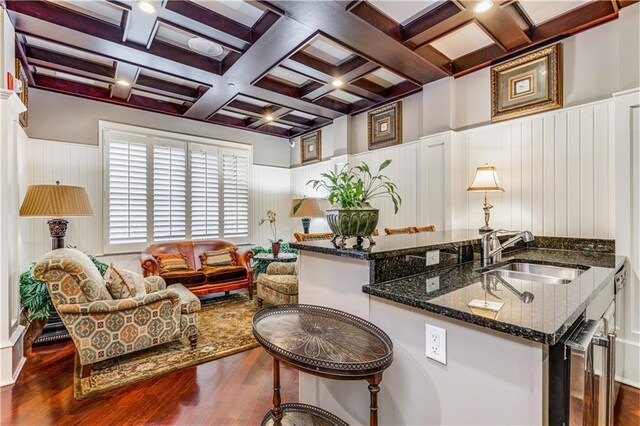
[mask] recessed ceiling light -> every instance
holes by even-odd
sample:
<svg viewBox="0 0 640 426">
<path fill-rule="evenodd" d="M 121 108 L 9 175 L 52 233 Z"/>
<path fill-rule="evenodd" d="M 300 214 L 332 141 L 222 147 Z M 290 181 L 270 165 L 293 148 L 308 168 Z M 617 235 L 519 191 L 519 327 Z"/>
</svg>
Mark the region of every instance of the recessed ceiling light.
<svg viewBox="0 0 640 426">
<path fill-rule="evenodd" d="M 269 122 L 273 121 L 273 117 L 271 115 L 267 115 L 266 117 L 265 115 L 265 120 Z"/>
<path fill-rule="evenodd" d="M 117 84 L 121 86 L 128 87 L 132 85 L 127 81 L 123 79 L 120 79 L 116 81 Z"/>
<path fill-rule="evenodd" d="M 188 40 L 187 43 L 190 49 L 198 53 L 206 56 L 215 57 L 222 55 L 224 51 L 223 47 L 219 44 L 209 40 L 199 37 L 193 37 Z"/>
<path fill-rule="evenodd" d="M 230 87 L 235 87 L 235 83 L 231 82 L 230 82 L 226 84 Z"/>
<path fill-rule="evenodd" d="M 490 0 L 482 0 L 474 6 L 473 11 L 476 13 L 482 13 L 488 11 L 493 6 L 493 2 Z"/>
<path fill-rule="evenodd" d="M 334 79 L 332 82 L 332 85 L 335 87 L 339 87 L 343 85 L 343 83 L 342 81 L 338 79 Z"/>
<path fill-rule="evenodd" d="M 151 1 L 147 0 L 138 0 L 137 5 L 140 10 L 145 13 L 149 14 L 153 14 L 157 13 L 157 8 Z"/>
</svg>

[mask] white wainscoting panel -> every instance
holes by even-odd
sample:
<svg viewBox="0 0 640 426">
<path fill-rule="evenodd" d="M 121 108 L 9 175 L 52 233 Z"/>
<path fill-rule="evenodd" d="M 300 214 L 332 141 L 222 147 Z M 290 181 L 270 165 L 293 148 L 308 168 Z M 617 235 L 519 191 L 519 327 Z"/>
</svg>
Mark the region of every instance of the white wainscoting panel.
<svg viewBox="0 0 640 426">
<path fill-rule="evenodd" d="M 466 189 L 473 179 L 476 167 L 488 163 L 496 166 L 502 184 L 505 189 L 505 193 L 489 193 L 489 203 L 493 205 L 491 223 L 493 228 L 527 229 L 538 235 L 607 238 L 614 238 L 613 119 L 613 104 L 611 99 L 599 102 L 463 131 L 456 134 L 452 150 L 453 228 L 477 228 L 483 224 L 483 193 L 467 193 Z"/>
<path fill-rule="evenodd" d="M 292 237 L 292 230 L 293 220 L 288 217 L 291 198 L 291 169 L 259 165 L 253 165 L 252 170 L 252 184 L 250 198 L 252 214 L 252 222 L 250 227 L 252 231 L 252 243 L 268 247 L 269 240 L 273 238 L 268 222 L 258 227 L 258 221 L 265 216 L 268 210 L 276 212 L 278 237 L 286 241 L 290 241 Z"/>
<path fill-rule="evenodd" d="M 102 160 L 100 147 L 36 139 L 29 139 L 23 152 L 24 156 L 20 160 L 25 165 L 20 184 L 20 200 L 24 198 L 27 186 L 33 184 L 54 184 L 59 180 L 61 184 L 81 186 L 86 189 L 94 213 L 94 217 L 68 217 L 69 223 L 65 244 L 75 246 L 79 249 L 91 254 L 102 254 Z M 28 264 L 37 261 L 42 255 L 51 250 L 51 241 L 46 218 L 24 218 L 20 219 L 20 234 L 24 251 L 23 258 Z"/>
</svg>

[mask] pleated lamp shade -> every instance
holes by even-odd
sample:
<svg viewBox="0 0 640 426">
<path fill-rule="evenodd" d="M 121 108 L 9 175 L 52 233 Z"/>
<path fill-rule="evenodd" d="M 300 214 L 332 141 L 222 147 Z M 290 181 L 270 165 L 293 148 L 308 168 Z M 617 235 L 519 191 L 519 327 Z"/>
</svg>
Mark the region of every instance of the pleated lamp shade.
<svg viewBox="0 0 640 426">
<path fill-rule="evenodd" d="M 291 206 L 289 214 L 289 217 L 307 218 L 318 217 L 323 217 L 323 212 L 320 207 L 318 199 L 314 198 L 307 198 L 301 199 L 297 198 L 291 200 Z M 299 208 L 294 215 L 294 207 L 302 201 L 302 203 Z"/>
<path fill-rule="evenodd" d="M 73 216 L 92 216 L 94 213 L 91 207 L 87 193 L 83 187 L 60 185 L 30 185 L 27 189 L 27 191 L 19 212 L 20 216 L 37 217 L 46 217 L 59 218 Z"/>
</svg>

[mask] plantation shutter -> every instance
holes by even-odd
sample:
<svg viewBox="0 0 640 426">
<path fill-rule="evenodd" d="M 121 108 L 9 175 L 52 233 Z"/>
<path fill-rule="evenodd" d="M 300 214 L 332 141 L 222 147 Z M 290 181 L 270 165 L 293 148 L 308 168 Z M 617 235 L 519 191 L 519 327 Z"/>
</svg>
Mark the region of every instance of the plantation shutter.
<svg viewBox="0 0 640 426">
<path fill-rule="evenodd" d="M 247 237 L 249 233 L 249 153 L 241 150 L 224 149 L 222 156 L 223 178 L 223 199 L 224 213 L 223 215 L 224 237 Z"/>
<path fill-rule="evenodd" d="M 108 186 L 107 193 L 109 210 L 108 211 L 108 238 L 110 244 L 117 244 L 143 242 L 147 242 L 147 145 L 143 143 L 134 143 L 112 134 L 108 140 Z"/>
<path fill-rule="evenodd" d="M 220 158 L 217 147 L 213 147 L 190 144 L 191 197 L 191 238 L 217 238 L 220 234 Z"/>
<path fill-rule="evenodd" d="M 186 154 L 185 145 L 167 142 L 153 145 L 153 237 L 155 241 L 184 239 L 186 235 L 186 201 L 187 197 L 186 186 Z"/>
</svg>

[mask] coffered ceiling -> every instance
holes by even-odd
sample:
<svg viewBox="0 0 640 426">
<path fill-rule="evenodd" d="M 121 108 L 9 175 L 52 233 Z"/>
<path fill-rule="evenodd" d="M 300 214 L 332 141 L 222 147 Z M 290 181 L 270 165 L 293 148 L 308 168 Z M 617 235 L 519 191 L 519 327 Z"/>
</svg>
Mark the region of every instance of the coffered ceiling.
<svg viewBox="0 0 640 426">
<path fill-rule="evenodd" d="M 259 1 L 167 0 L 78 0 L 18 1 L 0 0 L 16 27 L 18 56 L 27 64 L 30 86 L 52 91 L 290 138 L 320 127 L 345 114 L 355 114 L 421 90 L 422 85 L 449 76 L 458 77 L 537 46 L 616 18 L 620 8 L 632 2 L 592 0 L 554 1 L 526 0 L 494 0 L 487 11 L 479 12 L 480 1 L 462 0 Z"/>
</svg>

